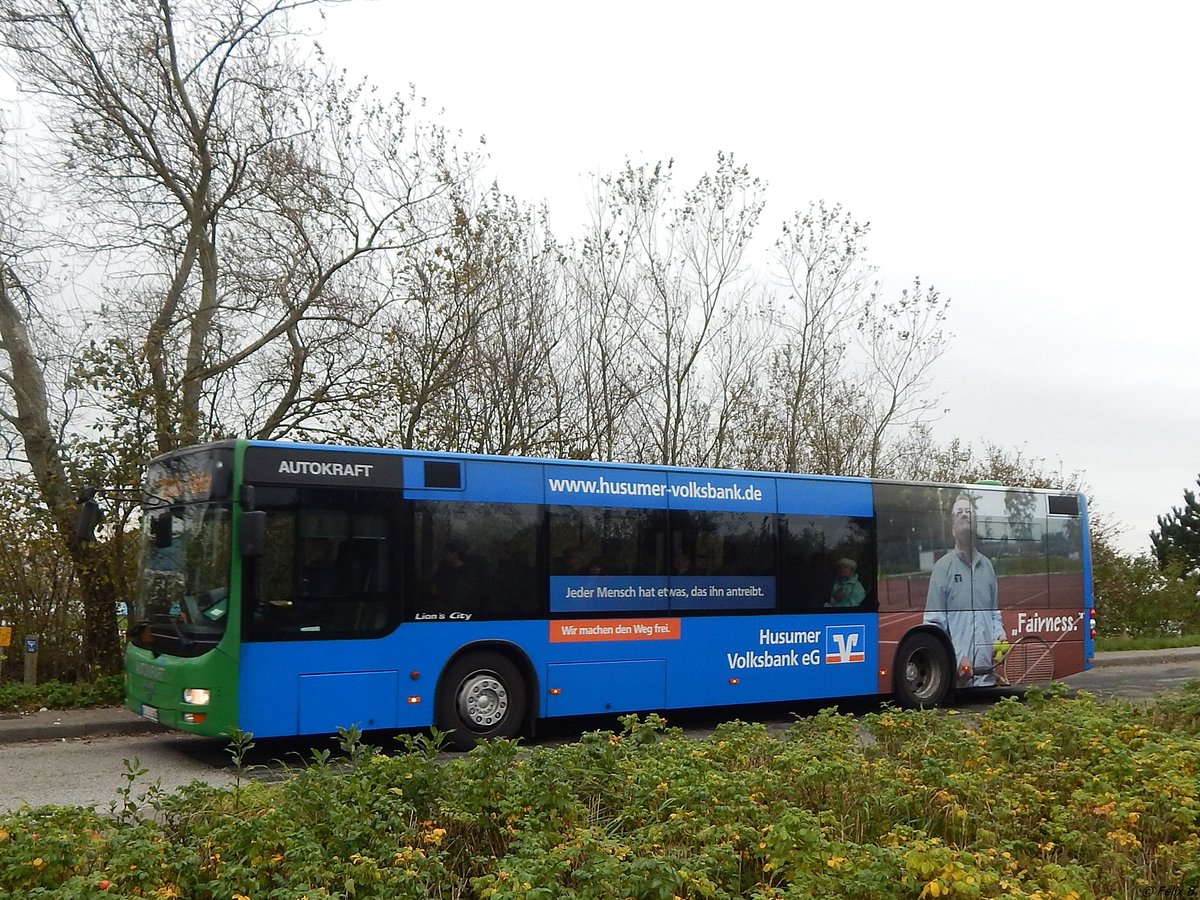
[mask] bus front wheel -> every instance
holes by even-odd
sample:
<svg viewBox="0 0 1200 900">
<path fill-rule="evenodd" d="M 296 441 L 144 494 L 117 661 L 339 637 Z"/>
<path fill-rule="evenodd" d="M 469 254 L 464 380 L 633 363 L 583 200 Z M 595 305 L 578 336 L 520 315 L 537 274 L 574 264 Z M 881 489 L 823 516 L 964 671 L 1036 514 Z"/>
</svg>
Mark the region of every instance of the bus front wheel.
<svg viewBox="0 0 1200 900">
<path fill-rule="evenodd" d="M 515 737 L 520 733 L 528 703 L 525 681 L 517 667 L 509 658 L 499 653 L 488 651 L 469 654 L 455 661 L 446 671 L 438 695 L 436 710 L 436 724 L 439 729 L 448 732 L 447 744 L 454 749 L 469 750 L 480 740 Z"/>
<path fill-rule="evenodd" d="M 952 684 L 952 677 L 950 660 L 941 641 L 933 635 L 925 632 L 918 632 L 905 639 L 897 652 L 894 668 L 894 692 L 900 705 L 907 708 L 926 708 L 939 706 L 948 698 Z"/>
</svg>

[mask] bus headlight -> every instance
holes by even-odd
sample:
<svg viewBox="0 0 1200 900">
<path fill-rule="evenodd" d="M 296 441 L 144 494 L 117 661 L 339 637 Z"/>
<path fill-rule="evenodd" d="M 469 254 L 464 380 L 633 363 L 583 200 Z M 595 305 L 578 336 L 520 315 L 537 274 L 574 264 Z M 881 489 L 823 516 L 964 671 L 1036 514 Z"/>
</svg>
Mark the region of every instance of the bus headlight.
<svg viewBox="0 0 1200 900">
<path fill-rule="evenodd" d="M 186 704 L 205 706 L 209 704 L 211 699 L 211 693 L 209 689 L 200 689 L 190 688 L 183 691 L 183 700 Z"/>
</svg>

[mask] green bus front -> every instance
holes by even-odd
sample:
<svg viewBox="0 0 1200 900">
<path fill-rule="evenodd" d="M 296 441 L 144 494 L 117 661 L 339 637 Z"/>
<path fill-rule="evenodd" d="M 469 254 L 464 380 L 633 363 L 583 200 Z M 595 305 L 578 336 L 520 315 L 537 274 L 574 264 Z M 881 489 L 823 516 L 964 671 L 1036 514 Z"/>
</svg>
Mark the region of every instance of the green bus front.
<svg viewBox="0 0 1200 900">
<path fill-rule="evenodd" d="M 240 556 L 233 552 L 236 511 L 233 502 L 234 442 L 226 442 L 163 457 L 151 463 L 148 469 L 143 508 L 141 557 L 135 591 L 129 606 L 129 625 L 126 655 L 126 705 L 135 713 L 172 728 L 205 735 L 220 735 L 236 722 L 239 627 L 235 591 L 239 582 Z"/>
</svg>

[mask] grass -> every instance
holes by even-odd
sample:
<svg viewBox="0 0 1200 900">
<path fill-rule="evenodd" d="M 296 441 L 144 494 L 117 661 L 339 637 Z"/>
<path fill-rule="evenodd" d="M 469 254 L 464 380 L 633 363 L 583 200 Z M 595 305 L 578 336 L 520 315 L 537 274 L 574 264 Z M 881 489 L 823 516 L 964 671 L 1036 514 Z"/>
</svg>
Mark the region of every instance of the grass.
<svg viewBox="0 0 1200 900">
<path fill-rule="evenodd" d="M 1097 650 L 1104 651 L 1147 650 L 1169 649 L 1200 646 L 1200 634 L 1183 634 L 1185 635 L 1140 637 L 1098 637 L 1096 641 Z"/>
</svg>

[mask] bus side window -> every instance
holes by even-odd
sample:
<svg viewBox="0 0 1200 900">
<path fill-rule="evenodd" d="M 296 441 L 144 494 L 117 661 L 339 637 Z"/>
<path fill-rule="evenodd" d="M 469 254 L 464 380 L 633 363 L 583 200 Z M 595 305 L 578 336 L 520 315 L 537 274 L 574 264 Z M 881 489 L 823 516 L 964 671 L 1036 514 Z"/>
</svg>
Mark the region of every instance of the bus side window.
<svg viewBox="0 0 1200 900">
<path fill-rule="evenodd" d="M 550 575 L 667 575 L 666 549 L 666 510 L 653 509 L 561 506 L 550 508 Z"/>
<path fill-rule="evenodd" d="M 785 515 L 781 518 L 780 541 L 779 608 L 781 612 L 828 612 L 838 575 L 838 561 L 845 559 L 853 560 L 865 598 L 851 608 L 858 610 L 876 610 L 875 583 L 874 534 L 871 520 L 834 516 Z"/>
<path fill-rule="evenodd" d="M 758 513 L 722 512 L 672 510 L 670 515 L 671 575 L 709 575 L 755 577 L 776 575 L 776 516 Z"/>
<path fill-rule="evenodd" d="M 538 572 L 541 507 L 529 504 L 506 504 L 440 501 L 414 501 L 411 506 L 411 553 L 408 578 L 409 604 L 405 618 L 462 621 L 486 619 L 524 619 L 542 614 L 543 588 Z"/>
<path fill-rule="evenodd" d="M 301 570 L 298 585 L 298 595 L 302 597 L 326 597 L 339 593 L 343 583 L 339 573 L 338 559 L 341 545 L 329 538 L 317 536 L 304 538 L 301 543 Z"/>
<path fill-rule="evenodd" d="M 255 640 L 288 640 L 323 637 L 369 637 L 378 635 L 398 621 L 397 600 L 390 574 L 390 561 L 398 555 L 390 547 L 396 499 L 382 492 L 310 489 L 297 498 L 294 494 L 279 499 L 281 508 L 271 508 L 272 494 L 260 490 L 259 503 L 266 508 L 264 553 L 248 563 L 258 572 L 247 588 L 247 635 Z"/>
</svg>

